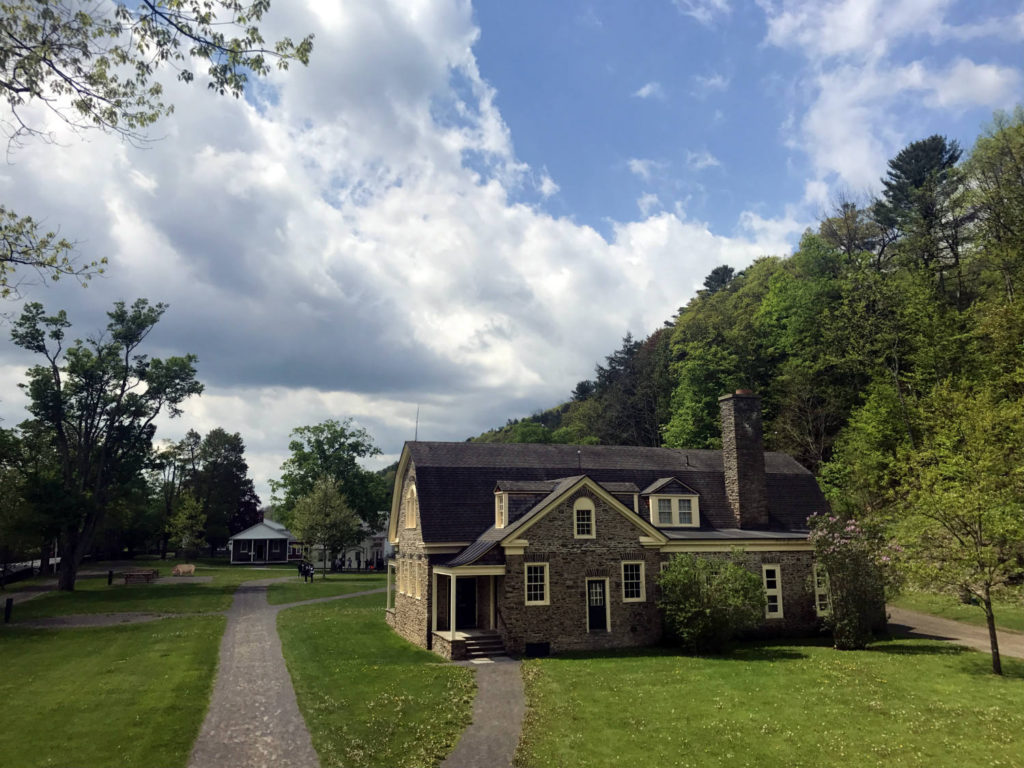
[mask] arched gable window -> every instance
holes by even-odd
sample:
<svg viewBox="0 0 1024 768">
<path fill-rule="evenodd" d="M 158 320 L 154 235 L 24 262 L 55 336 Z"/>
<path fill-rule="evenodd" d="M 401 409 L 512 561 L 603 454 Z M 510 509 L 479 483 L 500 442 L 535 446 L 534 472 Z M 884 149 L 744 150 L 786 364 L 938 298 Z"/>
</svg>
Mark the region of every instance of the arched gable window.
<svg viewBox="0 0 1024 768">
<path fill-rule="evenodd" d="M 418 498 L 415 484 L 411 482 L 406 491 L 403 501 L 405 528 L 409 529 L 418 527 L 419 508 L 418 510 Z"/>
<path fill-rule="evenodd" d="M 585 496 L 577 499 L 574 503 L 574 538 L 596 538 L 596 529 L 595 506 L 593 500 Z"/>
</svg>

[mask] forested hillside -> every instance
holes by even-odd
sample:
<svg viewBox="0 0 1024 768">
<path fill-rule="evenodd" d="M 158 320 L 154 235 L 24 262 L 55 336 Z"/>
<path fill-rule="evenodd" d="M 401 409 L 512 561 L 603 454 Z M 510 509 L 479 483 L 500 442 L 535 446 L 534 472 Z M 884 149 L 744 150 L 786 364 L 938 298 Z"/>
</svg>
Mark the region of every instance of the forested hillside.
<svg viewBox="0 0 1024 768">
<path fill-rule="evenodd" d="M 764 397 L 766 443 L 770 449 L 788 451 L 821 477 L 835 503 L 868 511 L 908 497 L 923 465 L 941 462 L 948 448 L 950 461 L 964 462 L 972 427 L 998 453 L 1016 456 L 1024 414 L 1024 311 L 1018 292 L 1024 279 L 1024 109 L 997 115 L 968 152 L 939 135 L 912 143 L 892 158 L 878 199 L 840 202 L 814 231 L 807 231 L 791 257 L 763 257 L 739 274 L 723 265 L 707 276 L 704 289 L 661 328 L 642 341 L 629 336 L 596 370 L 595 379 L 580 382 L 567 403 L 475 438 L 484 441 L 559 442 L 718 447 L 718 395 L 741 387 L 753 389 Z M 1010 470 L 1014 483 L 1020 484 L 1019 470 Z"/>
</svg>

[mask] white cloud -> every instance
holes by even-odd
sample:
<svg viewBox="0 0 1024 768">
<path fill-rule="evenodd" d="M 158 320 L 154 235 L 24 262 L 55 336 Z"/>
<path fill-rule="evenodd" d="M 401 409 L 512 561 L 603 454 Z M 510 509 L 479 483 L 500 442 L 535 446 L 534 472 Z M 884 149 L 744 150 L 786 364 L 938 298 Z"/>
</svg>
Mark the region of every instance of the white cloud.
<svg viewBox="0 0 1024 768">
<path fill-rule="evenodd" d="M 729 88 L 731 78 L 716 72 L 708 75 L 694 75 L 692 78 L 695 84 L 695 93 L 702 96 L 714 92 L 723 92 Z"/>
<path fill-rule="evenodd" d="M 1022 76 L 1020 69 L 973 61 L 963 56 L 950 58 L 949 40 L 994 36 L 1017 39 L 1024 30 L 1019 22 L 1024 14 L 1003 19 L 996 16 L 959 25 L 947 19 L 955 0 L 758 0 L 767 18 L 766 43 L 800 52 L 807 58 L 799 99 L 781 131 L 790 147 L 808 154 L 815 182 L 860 190 L 873 190 L 884 170 L 886 159 L 927 127 L 907 123 L 904 118 L 908 106 L 957 111 L 973 107 L 997 108 L 1011 105 L 1021 90 Z M 909 41 L 932 45 L 930 55 L 910 61 L 903 55 Z M 811 189 L 814 198 L 821 198 L 821 186 Z"/>
<path fill-rule="evenodd" d="M 651 212 L 661 207 L 660 201 L 657 195 L 652 193 L 646 193 L 636 200 L 638 207 L 643 217 L 648 217 Z"/>
<path fill-rule="evenodd" d="M 705 25 L 711 25 L 717 17 L 729 14 L 731 10 L 729 0 L 673 0 L 675 4 L 681 13 L 691 17 Z"/>
<path fill-rule="evenodd" d="M 702 170 L 711 167 L 716 167 L 722 165 L 716 157 L 706 150 L 699 151 L 687 151 L 687 163 L 690 168 L 697 170 Z"/>
<path fill-rule="evenodd" d="M 560 189 L 559 185 L 552 179 L 546 170 L 541 175 L 537 188 L 542 197 L 546 199 L 557 193 Z"/>
<path fill-rule="evenodd" d="M 745 219 L 738 237 L 715 236 L 704 223 L 663 211 L 653 194 L 639 199 L 643 221 L 614 223 L 609 235 L 511 199 L 529 182 L 544 196 L 558 190 L 545 169 L 530 169 L 518 160 L 491 87 L 480 76 L 472 49 L 478 35 L 469 6 L 459 0 L 424 0 L 418 4 L 366 0 L 342 4 L 275 4 L 268 39 L 317 27 L 317 49 L 309 67 L 273 73 L 274 97 L 257 106 L 169 80 L 168 96 L 178 107 L 149 151 L 134 151 L 111 137 L 93 135 L 87 145 L 65 136 L 57 145 L 30 145 L 0 177 L 0 194 L 34 215 L 42 213 L 81 243 L 82 258 L 110 257 L 110 268 L 86 291 L 64 282 L 32 296 L 51 308 L 64 307 L 83 336 L 103 326 L 111 301 L 145 296 L 171 305 L 150 340 L 154 356 L 196 352 L 206 394 L 187 405 L 185 419 L 162 425 L 159 437 L 177 437 L 190 426 L 242 432 L 261 495 L 283 459 L 290 429 L 330 418 L 356 417 L 392 457 L 412 435 L 415 406 L 421 404 L 420 438 L 458 440 L 562 398 L 629 329 L 639 336 L 657 328 L 719 263 L 743 266 L 761 254 L 788 252 L 793 228 L 761 219 Z M 0 346 L 0 372 L 19 370 L 31 361 L 10 346 Z M 13 424 L 25 417 L 20 396 L 0 400 L 0 414 Z M 658 161 L 638 159 L 628 167 L 642 179 L 658 170 Z M 572 296 L 602 296 L 601 302 L 571 300 Z"/>
<path fill-rule="evenodd" d="M 644 99 L 655 98 L 663 100 L 667 97 L 660 83 L 652 81 L 645 84 L 632 94 L 635 97 Z"/>
<path fill-rule="evenodd" d="M 627 163 L 629 169 L 632 173 L 645 181 L 650 181 L 655 174 L 663 170 L 668 166 L 666 162 L 652 159 L 634 158 L 630 158 Z"/>
</svg>

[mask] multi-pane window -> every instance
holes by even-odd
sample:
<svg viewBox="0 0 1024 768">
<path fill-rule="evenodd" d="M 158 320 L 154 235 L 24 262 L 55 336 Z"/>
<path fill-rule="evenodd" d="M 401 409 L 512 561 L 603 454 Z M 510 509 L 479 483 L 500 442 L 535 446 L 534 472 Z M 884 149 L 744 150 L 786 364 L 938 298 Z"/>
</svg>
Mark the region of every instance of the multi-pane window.
<svg viewBox="0 0 1024 768">
<path fill-rule="evenodd" d="M 818 616 L 828 616 L 831 612 L 831 605 L 829 593 L 828 575 L 824 567 L 815 563 L 813 574 L 816 612 Z"/>
<path fill-rule="evenodd" d="M 574 505 L 574 538 L 595 538 L 595 509 L 593 501 L 585 497 L 577 499 Z"/>
<path fill-rule="evenodd" d="M 505 496 L 502 492 L 495 495 L 495 528 L 501 528 L 505 527 Z"/>
<path fill-rule="evenodd" d="M 247 554 L 251 552 L 251 542 L 247 540 L 242 540 L 240 543 L 240 553 L 245 553 Z"/>
<path fill-rule="evenodd" d="M 779 565 L 763 565 L 763 581 L 766 599 L 765 618 L 774 619 L 783 618 L 783 611 L 781 581 L 781 570 Z"/>
<path fill-rule="evenodd" d="M 658 501 L 658 523 L 664 525 L 671 525 L 673 521 L 672 516 L 672 499 L 660 498 Z"/>
<path fill-rule="evenodd" d="M 532 564 L 528 563 L 525 567 L 525 604 L 530 605 L 545 605 L 549 604 L 548 593 L 548 563 Z"/>
<path fill-rule="evenodd" d="M 695 527 L 699 525 L 699 503 L 696 496 L 682 497 L 678 495 L 650 496 L 651 522 L 661 526 Z"/>
<path fill-rule="evenodd" d="M 678 521 L 680 525 L 692 525 L 693 518 L 692 515 L 692 503 L 691 499 L 678 499 Z"/>
<path fill-rule="evenodd" d="M 622 562 L 622 579 L 623 601 L 635 601 L 637 602 L 645 600 L 644 579 L 644 562 Z"/>
<path fill-rule="evenodd" d="M 593 510 L 586 508 L 580 508 L 575 510 L 576 524 L 576 537 L 589 537 L 593 536 Z"/>
</svg>

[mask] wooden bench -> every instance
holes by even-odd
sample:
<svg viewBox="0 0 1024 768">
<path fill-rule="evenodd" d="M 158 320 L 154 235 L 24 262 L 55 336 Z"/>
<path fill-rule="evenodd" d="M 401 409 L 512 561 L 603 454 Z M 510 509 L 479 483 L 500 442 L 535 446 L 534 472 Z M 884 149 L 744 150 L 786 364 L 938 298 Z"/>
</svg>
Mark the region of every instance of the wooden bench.
<svg viewBox="0 0 1024 768">
<path fill-rule="evenodd" d="M 125 584 L 140 583 L 152 583 L 155 579 L 159 577 L 159 571 L 156 569 L 139 569 L 135 570 L 127 571 L 123 574 Z"/>
</svg>

